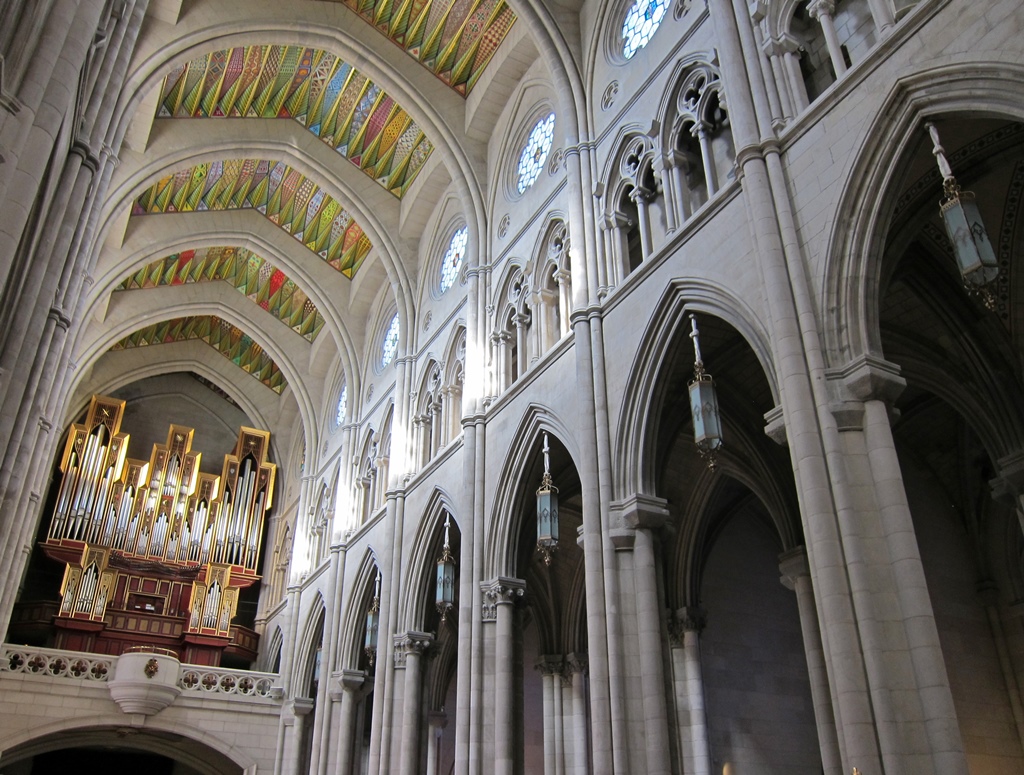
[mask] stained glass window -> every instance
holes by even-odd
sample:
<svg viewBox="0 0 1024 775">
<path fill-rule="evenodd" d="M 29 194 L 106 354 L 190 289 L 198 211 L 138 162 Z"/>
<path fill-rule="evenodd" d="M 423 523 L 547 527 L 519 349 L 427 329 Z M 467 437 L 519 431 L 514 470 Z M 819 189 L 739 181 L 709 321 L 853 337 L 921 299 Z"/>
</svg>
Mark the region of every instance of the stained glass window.
<svg viewBox="0 0 1024 775">
<path fill-rule="evenodd" d="M 340 427 L 345 421 L 347 413 L 347 384 L 343 384 L 338 401 L 335 422 L 336 427 Z"/>
<path fill-rule="evenodd" d="M 636 0 L 627 12 L 622 26 L 623 52 L 626 59 L 630 58 L 641 48 L 647 45 L 665 16 L 670 0 Z"/>
<path fill-rule="evenodd" d="M 399 318 L 397 312 L 392 319 L 383 340 L 381 364 L 382 368 L 388 366 L 392 361 L 397 351 L 400 328 Z"/>
<path fill-rule="evenodd" d="M 468 229 L 464 226 L 455 232 L 451 239 L 448 249 L 443 258 L 441 264 L 440 288 L 443 293 L 454 285 L 462 265 L 468 240 Z"/>
<path fill-rule="evenodd" d="M 540 119 L 531 132 L 521 155 L 517 170 L 517 190 L 521 195 L 537 180 L 553 142 L 553 129 L 556 116 L 552 113 L 545 118 Z"/>
</svg>

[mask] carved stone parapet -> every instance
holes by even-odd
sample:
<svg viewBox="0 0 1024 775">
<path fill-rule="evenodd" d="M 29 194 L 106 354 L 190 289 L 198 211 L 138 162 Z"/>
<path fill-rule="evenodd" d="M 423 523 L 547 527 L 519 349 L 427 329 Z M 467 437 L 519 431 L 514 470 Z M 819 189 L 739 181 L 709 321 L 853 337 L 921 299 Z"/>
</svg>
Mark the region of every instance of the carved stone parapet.
<svg viewBox="0 0 1024 775">
<path fill-rule="evenodd" d="M 800 546 L 779 555 L 779 561 L 780 581 L 787 589 L 794 590 L 798 578 L 811 576 L 805 547 Z"/>
</svg>

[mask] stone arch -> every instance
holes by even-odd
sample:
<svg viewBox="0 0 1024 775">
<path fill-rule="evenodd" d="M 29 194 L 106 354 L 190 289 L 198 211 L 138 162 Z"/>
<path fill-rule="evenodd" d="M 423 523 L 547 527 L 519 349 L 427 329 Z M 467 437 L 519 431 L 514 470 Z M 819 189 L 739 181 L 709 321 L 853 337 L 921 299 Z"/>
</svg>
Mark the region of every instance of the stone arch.
<svg viewBox="0 0 1024 775">
<path fill-rule="evenodd" d="M 427 630 L 424 612 L 428 606 L 427 581 L 434 576 L 434 568 L 437 558 L 432 552 L 442 533 L 445 515 L 451 515 L 451 531 L 453 535 L 461 532 L 454 506 L 454 499 L 441 487 L 434 487 L 418 522 L 409 553 L 403 563 L 409 570 L 400 593 L 398 627 L 399 632 L 410 629 Z M 456 555 L 456 564 L 460 564 L 461 558 Z M 453 617 L 458 615 L 453 611 Z"/>
<path fill-rule="evenodd" d="M 464 148 L 445 115 L 448 110 L 461 111 L 456 96 L 434 86 L 435 81 L 425 72 L 420 72 L 413 62 L 399 62 L 400 76 L 380 63 L 389 58 L 379 56 L 391 42 L 360 34 L 365 25 L 325 24 L 319 11 L 315 17 L 302 22 L 302 44 L 323 49 L 352 62 L 358 62 L 361 71 L 392 96 L 420 125 L 437 148 L 443 148 L 453 177 L 472 209 L 477 235 L 485 222 L 482 198 L 469 149 Z M 296 40 L 294 16 L 280 22 L 232 17 L 229 21 L 235 32 L 230 35 L 217 34 L 218 25 L 204 19 L 205 27 L 183 32 L 175 30 L 175 39 L 161 42 L 155 53 L 144 59 L 130 76 L 114 115 L 130 117 L 169 70 L 216 47 L 243 45 L 256 39 L 268 43 L 292 43 Z M 127 118 L 117 127 L 118 142 L 127 129 Z M 347 10 L 337 9 L 323 11 L 344 15 Z"/>
<path fill-rule="evenodd" d="M 536 404 L 530 404 L 524 412 L 509 444 L 509 448 L 502 462 L 501 477 L 495 486 L 495 496 L 491 511 L 490 524 L 494 526 L 488 534 L 480 577 L 485 579 L 500 576 L 514 577 L 516 565 L 516 540 L 522 526 L 517 503 L 521 502 L 523 488 L 528 486 L 521 480 L 530 460 L 536 455 L 541 434 L 546 431 L 556 438 L 566 449 L 574 467 L 579 470 L 578 462 L 580 455 L 578 442 L 569 427 L 548 409 Z"/>
<path fill-rule="evenodd" d="M 656 305 L 649 321 L 622 397 L 622 418 L 615 437 L 613 452 L 615 458 L 613 492 L 619 497 L 641 494 L 653 495 L 655 490 L 652 462 L 653 444 L 648 425 L 650 414 L 659 399 L 655 389 L 659 373 L 669 346 L 683 328 L 690 326 L 685 314 L 690 311 L 714 315 L 736 330 L 752 350 L 767 380 L 773 400 L 779 405 L 779 387 L 776 380 L 769 335 L 753 310 L 726 290 L 700 280 L 679 278 L 669 285 Z"/>
<path fill-rule="evenodd" d="M 269 638 L 264 638 L 261 643 L 260 657 L 257 666 L 262 669 L 268 672 L 279 672 L 279 664 L 282 657 L 284 638 L 283 632 L 280 626 L 274 626 L 273 630 Z"/>
<path fill-rule="evenodd" d="M 148 719 L 144 731 L 127 739 L 117 733 L 125 727 L 125 718 L 123 713 L 99 713 L 87 717 L 68 718 L 16 732 L 10 737 L 2 740 L 5 765 L 47 752 L 64 748 L 102 745 L 105 740 L 113 747 L 130 748 L 161 755 L 183 762 L 203 775 L 240 775 L 256 768 L 258 764 L 245 750 L 227 743 L 205 729 L 165 719 Z M 167 738 L 168 735 L 185 737 L 199 748 L 195 752 L 183 750 L 184 746 Z"/>
<path fill-rule="evenodd" d="M 842 187 L 843 194 L 834 211 L 844 215 L 833 219 L 826 252 L 822 308 L 825 314 L 824 337 L 829 365 L 840 366 L 861 355 L 881 356 L 879 283 L 888 225 L 898 193 L 895 183 L 900 172 L 897 163 L 916 139 L 915 130 L 930 116 L 968 112 L 1023 121 L 1024 66 L 1014 63 L 978 62 L 967 56 L 946 59 L 939 66 L 900 78 L 879 107 L 872 122 L 865 127 L 859 148 Z"/>
<path fill-rule="evenodd" d="M 358 669 L 364 657 L 363 653 L 367 605 L 372 595 L 376 576 L 380 568 L 376 553 L 372 546 L 367 546 L 361 558 L 344 603 L 338 643 L 337 665 L 342 669 Z"/>
<path fill-rule="evenodd" d="M 255 314 L 258 308 L 239 294 L 233 294 L 241 298 L 224 297 L 212 303 L 198 304 L 183 299 L 181 303 L 164 307 L 157 318 L 147 318 L 141 313 L 99 331 L 91 330 L 92 340 L 88 339 L 84 329 L 74 346 L 74 357 L 82 365 L 92 365 L 118 341 L 136 330 L 143 321 L 147 324 L 189 315 L 215 315 L 246 332 L 272 357 L 285 376 L 288 386 L 282 394 L 292 396 L 296 402 L 310 448 L 317 450 L 319 424 L 316 420 L 316 406 L 308 390 L 307 380 L 300 378 L 305 372 L 288 348 L 267 333 L 259 316 Z M 71 381 L 71 391 L 84 376 L 80 369 Z"/>
<path fill-rule="evenodd" d="M 318 590 L 311 604 L 310 609 L 304 618 L 304 623 L 300 625 L 298 639 L 293 652 L 295 661 L 292 674 L 292 695 L 297 697 L 306 696 L 301 693 L 314 677 L 316 654 L 321 645 L 323 638 L 323 625 L 326 615 L 326 607 L 322 596 Z M 319 633 L 320 641 L 316 640 Z"/>
</svg>

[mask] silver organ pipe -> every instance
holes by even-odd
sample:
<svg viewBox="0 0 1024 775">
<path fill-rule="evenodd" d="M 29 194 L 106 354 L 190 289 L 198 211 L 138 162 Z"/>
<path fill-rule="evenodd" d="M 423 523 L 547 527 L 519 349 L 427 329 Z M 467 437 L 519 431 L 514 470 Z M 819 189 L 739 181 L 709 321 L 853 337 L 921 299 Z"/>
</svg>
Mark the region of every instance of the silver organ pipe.
<svg viewBox="0 0 1024 775">
<path fill-rule="evenodd" d="M 200 452 L 191 450 L 193 429 L 172 425 L 165 445 L 154 444 L 148 461 L 127 460 L 129 437 L 119 429 L 125 403 L 94 396 L 85 421 L 71 426 L 61 464 L 62 476 L 44 549 L 68 565 L 60 616 L 102 618 L 107 606 L 125 591 L 123 576 L 149 576 L 148 566 L 122 563 L 126 556 L 170 565 L 206 568 L 193 587 L 187 626 L 225 633 L 234 614 L 239 590 L 257 580 L 264 520 L 271 505 L 276 467 L 266 460 L 270 437 L 267 432 L 243 427 L 233 451 L 226 456 L 220 476 L 200 472 Z"/>
</svg>

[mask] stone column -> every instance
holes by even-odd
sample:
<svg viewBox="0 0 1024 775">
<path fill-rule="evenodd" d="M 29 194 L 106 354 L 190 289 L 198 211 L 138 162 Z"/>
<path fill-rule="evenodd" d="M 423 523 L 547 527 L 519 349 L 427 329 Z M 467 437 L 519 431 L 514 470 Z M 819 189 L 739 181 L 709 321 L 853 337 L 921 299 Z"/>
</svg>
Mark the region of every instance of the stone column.
<svg viewBox="0 0 1024 775">
<path fill-rule="evenodd" d="M 305 725 L 307 717 L 314 707 L 315 703 L 313 699 L 295 697 L 290 704 L 290 709 L 292 713 L 292 721 L 289 739 L 289 751 L 282 764 L 282 775 L 304 775 L 300 770 L 300 762 L 303 756 L 303 740 Z"/>
<path fill-rule="evenodd" d="M 586 688 L 587 678 L 587 655 L 571 654 L 566 658 L 566 671 L 571 676 L 572 686 L 572 731 L 571 740 L 574 775 L 586 775 L 590 772 L 589 765 L 588 729 Z"/>
<path fill-rule="evenodd" d="M 404 656 L 405 670 L 401 740 L 400 775 L 417 775 L 420 763 L 419 754 L 422 684 L 422 660 L 425 652 L 433 642 L 433 637 L 427 633 L 411 631 L 397 639 L 396 650 Z M 396 657 L 396 666 L 400 663 Z"/>
<path fill-rule="evenodd" d="M 891 0 L 867 0 L 868 6 L 880 38 L 883 38 L 889 35 L 896 23 Z"/>
<path fill-rule="evenodd" d="M 807 7 L 808 14 L 821 25 L 826 41 L 828 51 L 837 79 L 842 77 L 848 69 L 843 56 L 840 43 L 835 28 L 833 18 L 835 11 L 835 0 L 809 0 Z"/>
<path fill-rule="evenodd" d="M 697 139 L 700 147 L 705 180 L 709 199 L 713 197 L 718 189 L 717 175 L 708 132 L 708 126 L 705 122 L 701 121 L 694 125 L 692 133 Z"/>
<path fill-rule="evenodd" d="M 689 606 L 677 610 L 674 619 L 674 638 L 672 657 L 676 691 L 676 710 L 683 771 L 695 775 L 711 775 L 711 761 L 700 654 L 699 635 L 706 622 L 705 612 L 700 608 Z"/>
<path fill-rule="evenodd" d="M 485 619 L 493 615 L 496 624 L 495 643 L 494 749 L 495 753 L 494 770 L 495 775 L 513 775 L 515 758 L 514 745 L 514 704 L 513 633 L 514 605 L 524 594 L 526 584 L 522 580 L 498 577 L 487 585 L 484 600 L 485 608 L 490 608 L 494 611 L 485 611 Z"/>
<path fill-rule="evenodd" d="M 634 188 L 630 194 L 631 201 L 636 205 L 639 223 L 638 228 L 640 233 L 642 261 L 646 261 L 651 254 L 652 250 L 651 243 L 648 204 L 650 197 L 647 192 L 640 188 Z"/>
<path fill-rule="evenodd" d="M 367 681 L 365 673 L 358 670 L 344 669 L 337 679 L 342 689 L 339 732 L 337 769 L 338 775 L 349 775 L 353 768 L 353 758 L 356 747 L 355 743 L 359 735 L 355 725 L 357 704 L 373 685 L 371 681 Z"/>
<path fill-rule="evenodd" d="M 542 677 L 543 705 L 544 722 L 543 726 L 544 746 L 544 775 L 555 775 L 559 768 L 556 762 L 555 729 L 561 722 L 555 712 L 555 692 L 560 690 L 557 686 L 559 676 L 563 668 L 562 658 L 555 656 L 542 656 L 536 666 Z"/>
<path fill-rule="evenodd" d="M 809 99 L 800 68 L 798 58 L 796 53 L 799 49 L 799 42 L 791 36 L 785 35 L 775 42 L 782 60 L 781 66 L 793 104 L 794 115 L 797 115 L 809 106 Z"/>
<path fill-rule="evenodd" d="M 558 292 L 559 328 L 556 339 L 561 339 L 564 333 L 568 332 L 571 307 L 571 297 L 572 293 L 571 276 L 571 272 L 564 269 L 558 269 L 553 276 L 555 281 L 558 286 Z"/>
<path fill-rule="evenodd" d="M 635 615 L 639 652 L 638 656 L 643 697 L 646 751 L 646 772 L 650 775 L 667 775 L 672 770 L 669 743 L 662 631 L 658 586 L 656 575 L 655 531 L 665 524 L 669 514 L 666 500 L 649 496 L 635 495 L 626 500 L 613 505 L 613 512 L 618 512 L 624 524 L 634 529 L 633 544 L 633 572 L 636 595 Z"/>
<path fill-rule="evenodd" d="M 428 726 L 426 775 L 448 775 L 445 773 L 441 773 L 439 761 L 440 753 L 440 740 L 442 736 L 442 731 L 447 725 L 447 714 L 443 711 L 431 711 L 427 717 Z"/>
<path fill-rule="evenodd" d="M 830 689 L 806 550 L 801 546 L 780 556 L 780 572 L 782 584 L 796 593 L 811 692 L 824 775 L 841 775 L 842 766 Z"/>
</svg>

